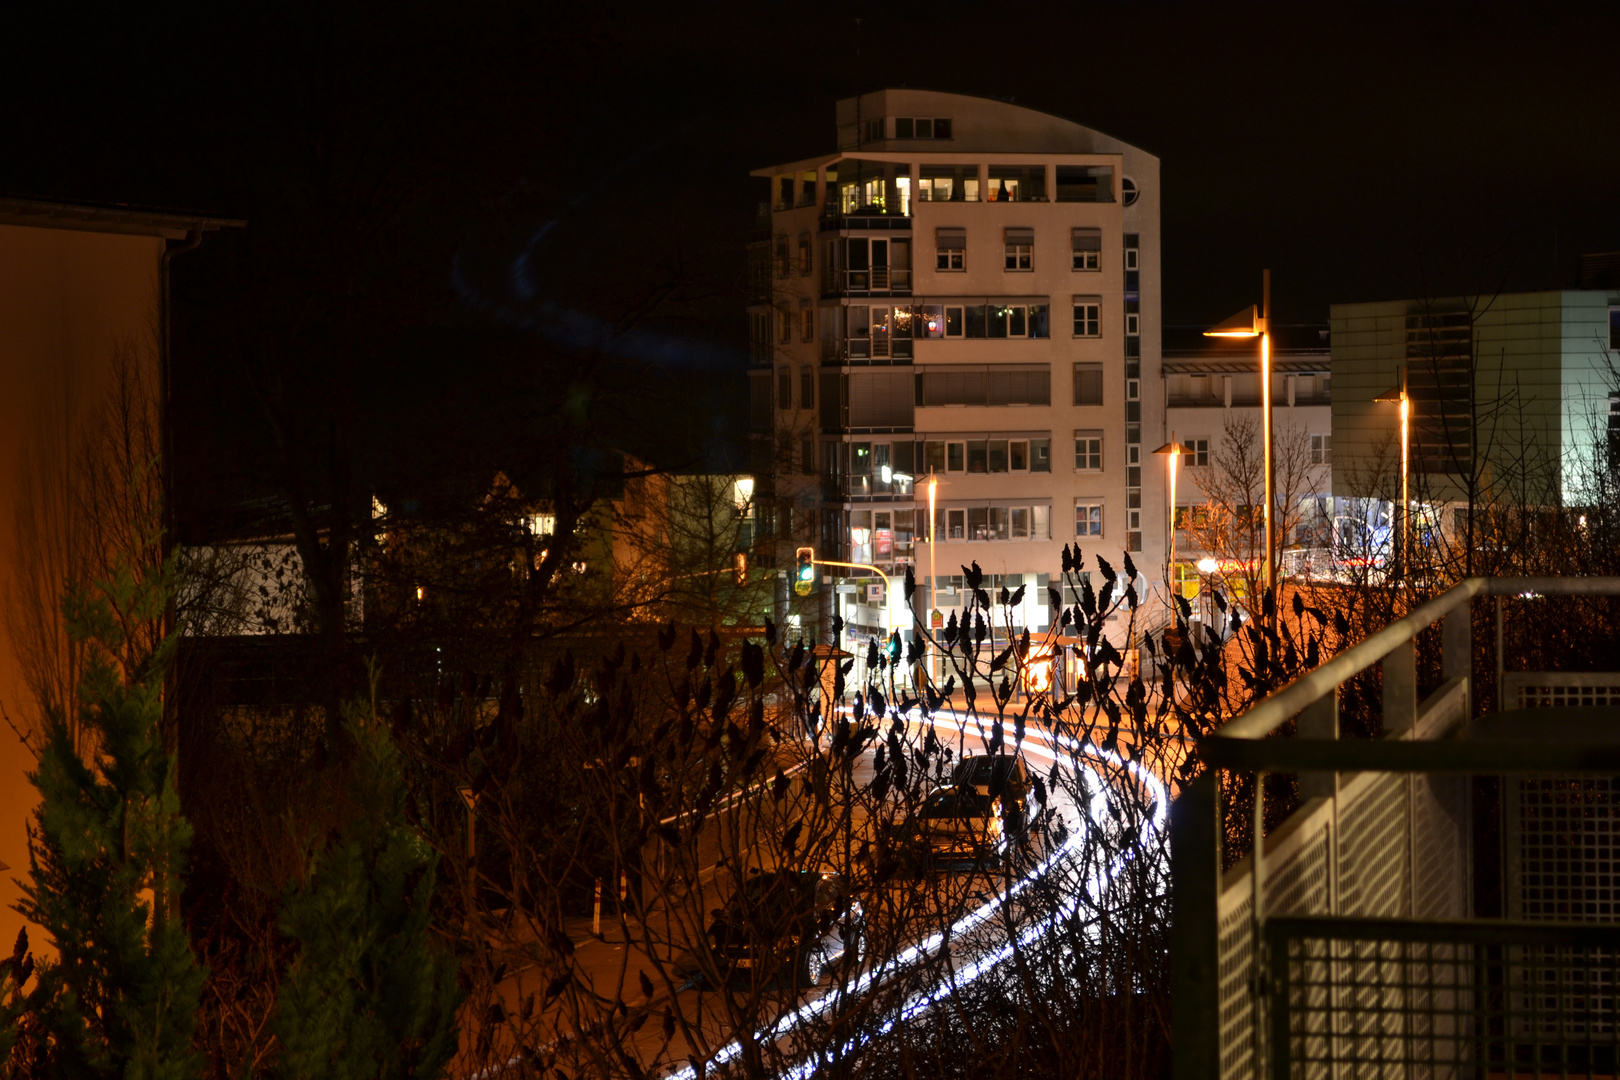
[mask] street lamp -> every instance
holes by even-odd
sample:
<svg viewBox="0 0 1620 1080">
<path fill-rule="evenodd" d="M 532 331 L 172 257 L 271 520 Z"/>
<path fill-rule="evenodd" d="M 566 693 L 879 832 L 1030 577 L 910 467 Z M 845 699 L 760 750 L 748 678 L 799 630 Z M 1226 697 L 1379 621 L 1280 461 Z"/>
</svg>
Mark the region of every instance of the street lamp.
<svg viewBox="0 0 1620 1080">
<path fill-rule="evenodd" d="M 936 526 L 937 476 L 930 474 L 928 481 L 928 536 L 930 564 L 928 602 L 929 606 L 929 632 L 925 637 L 925 641 L 931 638 L 933 630 L 944 622 L 937 606 L 937 588 L 935 551 L 936 547 Z M 934 657 L 930 648 L 927 663 L 928 677 L 933 681 L 937 674 L 934 670 Z"/>
<path fill-rule="evenodd" d="M 1204 332 L 1204 336 L 1219 337 L 1258 337 L 1260 341 L 1260 380 L 1261 384 L 1265 498 L 1264 513 L 1265 547 L 1265 585 L 1268 592 L 1274 588 L 1275 540 L 1273 516 L 1274 475 L 1272 420 L 1272 397 L 1270 387 L 1270 353 L 1269 332 L 1270 302 L 1270 272 L 1267 268 L 1263 273 L 1262 303 L 1258 311 L 1253 305 Z"/>
<path fill-rule="evenodd" d="M 1199 593 L 1203 601 L 1206 629 L 1213 621 L 1212 603 L 1209 594 L 1212 587 L 1212 577 L 1219 567 L 1219 563 L 1212 557 L 1206 556 L 1197 562 L 1196 567 L 1204 576 L 1204 582 Z"/>
<path fill-rule="evenodd" d="M 1403 578 L 1407 573 L 1410 548 L 1409 524 L 1410 516 L 1409 490 L 1410 400 L 1407 390 L 1406 372 L 1403 365 L 1400 385 L 1373 398 L 1376 403 L 1397 402 L 1399 406 L 1400 440 L 1401 444 L 1401 494 L 1398 569 Z"/>
<path fill-rule="evenodd" d="M 1176 490 L 1178 470 L 1178 463 L 1184 454 L 1190 452 L 1187 447 L 1175 441 L 1175 433 L 1172 432 L 1171 441 L 1153 451 L 1155 455 L 1168 455 L 1169 505 L 1169 527 L 1166 570 L 1166 582 L 1172 593 L 1176 590 L 1170 576 L 1174 566 L 1176 519 Z"/>
</svg>

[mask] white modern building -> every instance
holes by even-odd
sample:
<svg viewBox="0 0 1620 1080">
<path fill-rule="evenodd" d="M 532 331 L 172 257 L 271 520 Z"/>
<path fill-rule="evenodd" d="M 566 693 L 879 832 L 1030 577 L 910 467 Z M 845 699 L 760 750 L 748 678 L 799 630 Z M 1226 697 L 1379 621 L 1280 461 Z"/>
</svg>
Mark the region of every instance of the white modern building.
<svg viewBox="0 0 1620 1080">
<path fill-rule="evenodd" d="M 1118 567 L 1126 551 L 1149 576 L 1162 564 L 1166 532 L 1164 480 L 1145 455 L 1162 440 L 1158 158 L 1072 121 L 1001 101 L 922 90 L 887 89 L 838 102 L 836 150 L 754 172 L 770 184 L 768 231 L 760 234 L 752 309 L 755 428 L 771 432 L 771 494 L 778 504 L 777 551 L 813 545 L 818 559 L 874 564 L 898 580 L 912 564 L 922 590 L 937 567 L 936 605 L 945 618 L 961 605 L 962 566 L 978 563 L 989 588 L 1027 586 L 1017 620 L 1032 630 L 1048 625 L 1047 584 L 1059 577 L 1063 544 L 1078 542 L 1089 566 L 1099 554 Z M 830 617 L 832 596 L 858 636 L 910 626 L 901 595 L 829 573 L 790 610 L 807 629 Z M 937 509 L 928 520 L 928 486 L 933 482 Z"/>
<path fill-rule="evenodd" d="M 1620 290 L 1605 288 L 1333 305 L 1331 312 L 1336 495 L 1390 499 L 1398 487 L 1399 433 L 1397 408 L 1376 398 L 1404 386 L 1411 401 L 1410 480 L 1414 527 L 1450 529 L 1465 493 L 1466 476 L 1546 506 L 1579 506 L 1589 496 L 1584 487 L 1620 419 L 1610 363 L 1620 359 Z"/>
<path fill-rule="evenodd" d="M 1258 338 L 1206 337 L 1203 327 L 1166 327 L 1162 364 L 1165 431 L 1188 451 L 1181 461 L 1176 494 L 1178 528 L 1171 575 L 1186 598 L 1197 596 L 1202 579 L 1196 563 L 1208 556 L 1225 570 L 1243 544 L 1220 544 L 1228 550 L 1212 550 L 1211 538 L 1222 530 L 1209 526 L 1208 507 L 1213 497 L 1231 504 L 1249 481 L 1249 506 L 1263 503 L 1263 472 L 1244 478 L 1223 467 L 1235 459 L 1245 463 L 1259 454 L 1263 420 Z M 1334 514 L 1331 352 L 1327 325 L 1277 325 L 1271 332 L 1271 389 L 1278 496 L 1291 504 L 1283 516 L 1289 528 L 1277 538 L 1284 575 L 1327 570 Z M 1252 438 L 1248 454 L 1230 443 Z M 1161 456 L 1153 464 L 1163 470 L 1169 465 Z M 1236 580 L 1226 581 L 1228 592 L 1238 588 Z"/>
</svg>

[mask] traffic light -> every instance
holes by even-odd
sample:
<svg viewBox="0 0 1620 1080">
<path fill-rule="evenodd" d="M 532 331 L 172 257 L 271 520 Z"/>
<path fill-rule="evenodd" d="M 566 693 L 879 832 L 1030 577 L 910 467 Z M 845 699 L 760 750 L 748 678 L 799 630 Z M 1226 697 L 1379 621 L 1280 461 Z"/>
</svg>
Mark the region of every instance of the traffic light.
<svg viewBox="0 0 1620 1080">
<path fill-rule="evenodd" d="M 734 563 L 734 573 L 735 583 L 739 586 L 747 585 L 747 554 L 743 552 L 736 552 Z"/>
<path fill-rule="evenodd" d="M 796 557 L 797 563 L 794 580 L 794 588 L 796 593 L 801 596 L 809 595 L 812 590 L 815 576 L 814 561 L 814 549 L 810 547 L 799 547 L 796 551 Z"/>
</svg>

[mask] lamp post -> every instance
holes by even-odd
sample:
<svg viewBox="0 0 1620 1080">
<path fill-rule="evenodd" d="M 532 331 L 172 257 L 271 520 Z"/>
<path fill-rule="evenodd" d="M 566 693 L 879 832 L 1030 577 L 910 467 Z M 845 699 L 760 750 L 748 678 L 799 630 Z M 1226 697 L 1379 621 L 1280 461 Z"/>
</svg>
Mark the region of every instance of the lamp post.
<svg viewBox="0 0 1620 1080">
<path fill-rule="evenodd" d="M 942 621 L 937 607 L 936 562 L 935 556 L 936 544 L 936 506 L 938 481 L 937 476 L 930 474 L 928 482 L 928 509 L 930 570 L 928 599 L 929 609 L 929 632 L 925 640 L 931 638 L 936 622 Z M 927 668 L 930 680 L 937 680 L 937 674 L 934 670 L 935 659 L 931 647 L 928 654 Z"/>
<path fill-rule="evenodd" d="M 1188 452 L 1188 448 L 1176 441 L 1173 430 L 1170 441 L 1152 452 L 1156 455 L 1164 455 L 1168 456 L 1169 508 L 1166 577 L 1167 586 L 1173 594 L 1176 590 L 1171 577 L 1174 567 L 1176 519 L 1176 491 L 1178 471 L 1178 464 L 1182 456 Z"/>
<path fill-rule="evenodd" d="M 1270 592 L 1275 586 L 1274 473 L 1272 420 L 1272 396 L 1270 388 L 1270 351 L 1269 334 L 1270 302 L 1270 272 L 1267 268 L 1263 273 L 1262 303 L 1258 311 L 1253 305 L 1204 332 L 1204 336 L 1219 337 L 1258 337 L 1260 341 L 1260 380 L 1261 384 L 1265 502 L 1263 510 L 1265 539 L 1265 587 Z"/>
<path fill-rule="evenodd" d="M 1407 577 L 1410 554 L 1409 501 L 1410 400 L 1407 389 L 1406 368 L 1402 366 L 1400 385 L 1377 396 L 1375 402 L 1397 402 L 1399 406 L 1401 457 L 1401 492 L 1399 546 L 1397 558 L 1397 569 L 1401 578 Z"/>
</svg>

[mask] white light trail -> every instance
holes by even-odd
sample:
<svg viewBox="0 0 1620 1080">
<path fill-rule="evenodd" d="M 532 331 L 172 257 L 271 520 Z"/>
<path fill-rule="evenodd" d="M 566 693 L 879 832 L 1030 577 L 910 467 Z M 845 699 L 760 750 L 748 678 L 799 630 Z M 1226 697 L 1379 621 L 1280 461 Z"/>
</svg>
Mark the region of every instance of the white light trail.
<svg viewBox="0 0 1620 1080">
<path fill-rule="evenodd" d="M 847 990 L 852 997 L 885 980 L 938 950 L 949 940 L 985 922 L 1007 901 L 1049 873 L 1056 864 L 1078 850 L 1087 834 L 1084 821 L 1060 847 L 1008 888 L 952 924 L 949 933 L 937 933 L 862 974 Z M 1114 766 L 1121 766 L 1152 793 L 1154 808 L 1152 819 L 1143 825 L 1137 842 L 1144 847 L 1167 820 L 1168 803 L 1163 782 L 1149 770 L 1091 743 L 1036 728 L 1027 729 L 1021 744 L 1007 722 L 1001 721 L 1002 735 L 1023 751 L 1060 764 L 1058 747 L 1074 756 L 1088 755 Z M 967 985 L 1014 953 L 1045 935 L 1053 925 L 1071 916 L 1079 908 L 1080 896 L 1071 896 L 1057 911 L 1021 933 L 1017 939 L 984 956 L 907 1000 L 896 1015 L 877 1030 L 880 1037 L 896 1025 L 919 1015 L 951 991 Z M 839 996 L 829 992 L 784 1014 L 774 1025 L 758 1034 L 757 1040 L 781 1040 L 797 1026 L 830 1009 Z M 1127 850 L 1087 879 L 1082 895 L 1095 895 L 1132 860 Z M 974 720 L 971 730 L 949 710 L 934 715 L 933 725 L 975 734 L 997 723 Z M 1107 786 L 1089 766 L 1085 773 L 1098 782 L 1098 791 L 1087 806 L 1093 823 L 1099 822 L 1107 809 Z M 785 1075 L 793 1080 L 803 1080 L 818 1070 L 827 1055 L 821 1054 L 798 1064 Z M 742 1050 L 734 1039 L 708 1060 L 707 1065 L 724 1065 Z M 689 1065 L 670 1075 L 669 1080 L 696 1080 L 696 1067 Z M 851 1043 L 841 1048 L 844 1053 L 858 1048 Z"/>
</svg>

